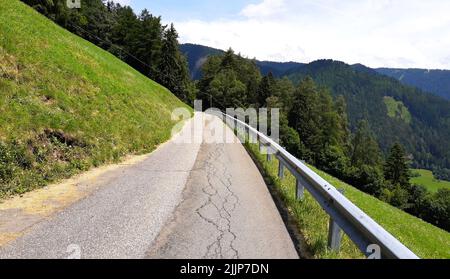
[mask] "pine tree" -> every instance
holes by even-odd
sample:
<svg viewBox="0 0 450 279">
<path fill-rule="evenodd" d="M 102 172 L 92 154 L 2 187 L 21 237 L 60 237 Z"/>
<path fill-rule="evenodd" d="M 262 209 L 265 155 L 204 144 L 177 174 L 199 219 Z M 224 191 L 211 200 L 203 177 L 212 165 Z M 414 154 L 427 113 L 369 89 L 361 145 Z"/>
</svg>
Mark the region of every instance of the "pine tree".
<svg viewBox="0 0 450 279">
<path fill-rule="evenodd" d="M 266 105 L 266 101 L 273 93 L 274 86 L 275 84 L 275 80 L 271 71 L 268 75 L 263 77 L 259 85 L 257 92 L 257 102 L 259 107 L 263 107 Z"/>
<path fill-rule="evenodd" d="M 233 108 L 244 107 L 246 86 L 238 79 L 236 72 L 231 69 L 227 69 L 218 73 L 211 82 L 208 87 L 207 90 L 208 95 L 213 96 L 213 101 L 219 102 L 219 106 L 226 108 Z"/>
<path fill-rule="evenodd" d="M 133 46 L 136 40 L 135 38 L 139 31 L 139 21 L 137 17 L 134 13 L 131 7 L 123 7 L 117 6 L 114 11 L 115 15 L 115 23 L 112 29 L 111 39 L 113 44 L 110 47 L 109 51 L 111 52 L 127 63 L 134 67 L 143 65 L 138 61 L 132 55 L 133 50 Z"/>
<path fill-rule="evenodd" d="M 394 185 L 399 185 L 404 188 L 408 188 L 411 184 L 410 183 L 410 169 L 409 162 L 407 158 L 406 153 L 402 145 L 396 142 L 392 147 L 389 155 L 386 161 L 384 171 L 385 179 L 390 181 Z"/>
<path fill-rule="evenodd" d="M 362 120 L 358 123 L 358 127 L 352 141 L 351 164 L 354 167 L 359 168 L 364 165 L 373 166 L 377 166 L 381 164 L 382 160 L 381 153 L 379 147 L 370 130 L 367 120 Z"/>
<path fill-rule="evenodd" d="M 161 55 L 158 67 L 158 74 L 159 76 L 158 81 L 178 97 L 186 102 L 190 102 L 193 96 L 188 90 L 190 80 L 186 58 L 179 52 L 178 34 L 172 23 L 171 26 L 164 32 L 161 51 Z"/>
<path fill-rule="evenodd" d="M 233 50 L 234 49 L 229 48 L 225 53 L 222 58 L 221 60 L 221 64 L 220 65 L 222 69 L 236 69 L 237 63 L 236 55 L 235 54 Z"/>
<path fill-rule="evenodd" d="M 347 104 L 344 96 L 343 95 L 339 95 L 336 99 L 335 104 L 336 109 L 339 119 L 339 124 L 342 135 L 342 141 L 344 149 L 344 151 L 348 156 L 350 155 L 351 147 L 351 132 L 349 127 L 349 123 L 347 111 Z"/>
<path fill-rule="evenodd" d="M 318 95 L 319 97 L 319 104 L 318 102 L 320 116 L 319 125 L 321 128 L 321 141 L 322 150 L 330 146 L 343 147 L 343 139 L 339 116 L 335 108 L 330 92 L 321 88 Z"/>
<path fill-rule="evenodd" d="M 300 84 L 294 92 L 293 101 L 293 108 L 289 113 L 288 117 L 290 126 L 294 128 L 299 134 L 301 142 L 305 149 L 299 151 L 299 156 L 303 159 L 310 161 L 311 163 L 315 163 L 322 146 L 321 143 L 321 139 L 322 133 L 320 125 L 320 121 L 319 98 L 317 88 L 314 82 L 311 78 L 307 77 Z"/>
<path fill-rule="evenodd" d="M 143 68 L 142 72 L 153 79 L 157 79 L 157 69 L 159 61 L 161 55 L 162 41 L 163 27 L 161 23 L 161 17 L 155 17 L 150 14 L 147 10 L 143 10 L 139 18 L 140 20 L 140 24 L 139 31 L 137 35 L 136 41 L 133 47 L 133 53 L 142 61 L 146 64 L 145 67 L 141 65 Z"/>
</svg>

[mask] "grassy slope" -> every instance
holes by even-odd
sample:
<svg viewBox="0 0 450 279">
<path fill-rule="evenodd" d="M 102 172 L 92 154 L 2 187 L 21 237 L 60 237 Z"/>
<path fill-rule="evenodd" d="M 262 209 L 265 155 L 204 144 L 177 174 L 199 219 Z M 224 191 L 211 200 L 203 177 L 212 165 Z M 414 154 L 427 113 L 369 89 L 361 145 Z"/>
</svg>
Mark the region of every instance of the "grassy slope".
<svg viewBox="0 0 450 279">
<path fill-rule="evenodd" d="M 421 176 L 411 178 L 411 183 L 424 186 L 425 187 L 430 191 L 433 192 L 437 192 L 439 189 L 444 188 L 450 189 L 450 181 L 444 181 L 436 179 L 433 174 L 432 171 L 420 169 L 414 169 L 413 172 L 418 174 Z"/>
<path fill-rule="evenodd" d="M 169 138 L 174 123 L 171 119 L 171 111 L 177 107 L 186 106 L 167 90 L 139 73 L 107 52 L 59 27 L 18 0 L 0 0 L 0 198 L 5 195 L 24 192 L 97 165 L 118 160 L 126 154 L 148 152 Z"/>
<path fill-rule="evenodd" d="M 406 123 L 410 124 L 412 120 L 412 117 L 407 107 L 400 101 L 396 101 L 394 98 L 386 96 L 385 98 L 384 96 L 384 101 L 386 105 L 389 117 L 394 118 L 400 119 Z"/>
<path fill-rule="evenodd" d="M 325 173 L 315 169 L 314 170 L 320 175 L 337 188 L 345 190 L 345 196 L 413 251 L 421 258 L 443 258 L 450 259 L 450 235 L 449 233 L 408 214 L 352 187 Z M 318 258 L 361 258 L 363 256 L 352 242 L 345 236 L 344 236 L 340 253 L 336 254 L 327 250 L 328 215 L 322 210 L 317 202 L 306 192 L 305 201 L 299 202 L 295 200 L 295 178 L 287 172 L 285 180 L 281 181 L 277 179 L 278 163 L 276 159 L 266 163 L 265 157 L 259 153 L 257 145 L 250 145 L 249 148 L 262 164 L 266 172 L 273 181 L 284 200 L 288 208 L 299 224 L 299 229 L 305 237 L 309 247 L 313 253 Z"/>
</svg>

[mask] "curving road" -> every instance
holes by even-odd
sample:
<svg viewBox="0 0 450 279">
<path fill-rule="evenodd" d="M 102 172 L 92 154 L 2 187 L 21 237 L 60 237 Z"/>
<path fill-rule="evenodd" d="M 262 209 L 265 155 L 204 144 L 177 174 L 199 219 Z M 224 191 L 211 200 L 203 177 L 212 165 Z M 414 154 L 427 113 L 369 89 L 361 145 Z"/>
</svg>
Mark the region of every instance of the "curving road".
<svg viewBox="0 0 450 279">
<path fill-rule="evenodd" d="M 263 178 L 244 148 L 240 143 L 211 142 L 207 135 L 215 134 L 212 130 L 218 127 L 228 130 L 218 118 L 209 118 L 206 122 L 189 121 L 178 135 L 141 161 L 136 163 L 125 165 L 103 173 L 94 179 L 88 179 L 74 183 L 79 198 L 63 205 L 52 213 L 33 212 L 20 204 L 34 199 L 32 193 L 25 198 L 16 199 L 10 206 L 0 205 L 0 258 L 226 258 L 298 258 L 298 254 L 264 182 Z M 2 236 L 10 236 L 9 241 L 1 241 Z M 42 204 L 52 202 L 58 204 L 55 199 L 46 201 Z M 197 112 L 196 119 L 204 115 Z"/>
</svg>

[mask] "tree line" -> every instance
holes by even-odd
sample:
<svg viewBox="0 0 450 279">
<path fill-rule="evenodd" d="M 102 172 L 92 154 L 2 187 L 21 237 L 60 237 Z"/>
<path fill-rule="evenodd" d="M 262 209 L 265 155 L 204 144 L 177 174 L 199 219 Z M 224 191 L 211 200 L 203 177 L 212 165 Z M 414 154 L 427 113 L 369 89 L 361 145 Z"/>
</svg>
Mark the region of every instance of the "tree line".
<svg viewBox="0 0 450 279">
<path fill-rule="evenodd" d="M 280 135 L 281 144 L 290 152 L 299 158 L 378 198 L 446 230 L 450 230 L 450 190 L 441 190 L 434 195 L 422 187 L 410 184 L 410 161 L 402 145 L 396 143 L 391 148 L 388 156 L 383 155 L 373 133 L 367 118 L 361 116 L 353 132 L 349 127 L 349 120 L 346 99 L 341 95 L 333 97 L 328 87 L 320 86 L 309 76 L 304 77 L 295 86 L 289 78 L 276 78 L 270 73 L 263 76 L 254 61 L 235 54 L 231 49 L 222 55 L 209 56 L 202 69 L 202 78 L 196 83 L 190 80 L 186 59 L 180 52 L 177 32 L 173 25 L 168 26 L 161 24 L 161 17 L 153 15 L 145 9 L 137 16 L 130 7 L 100 0 L 82 1 L 81 9 L 68 9 L 65 4 L 66 0 L 22 0 L 60 25 L 115 55 L 145 75 L 165 86 L 186 103 L 192 103 L 194 98 L 202 99 L 206 107 L 233 108 L 281 108 Z"/>
<path fill-rule="evenodd" d="M 169 25 L 163 25 L 160 16 L 155 16 L 145 9 L 139 14 L 135 14 L 132 8 L 128 6 L 122 6 L 111 1 L 99 0 L 81 0 L 81 9 L 71 9 L 67 7 L 66 0 L 21 0 L 61 26 L 104 49 L 110 52 L 143 74 L 163 85 L 183 101 L 190 103 L 195 97 L 196 88 L 191 80 L 186 59 L 179 49 L 178 34 L 173 24 Z"/>
<path fill-rule="evenodd" d="M 223 108 L 231 107 L 254 108 L 280 108 L 280 144 L 297 157 L 377 198 L 446 230 L 450 230 L 450 190 L 443 189 L 434 194 L 422 186 L 412 185 L 410 182 L 411 174 L 410 170 L 411 158 L 400 143 L 396 143 L 391 146 L 387 156 L 383 154 L 367 120 L 363 118 L 359 120 L 357 127 L 353 132 L 349 127 L 346 99 L 341 95 L 333 98 L 329 89 L 319 85 L 310 77 L 306 77 L 296 86 L 287 78 L 276 79 L 271 73 L 262 77 L 255 60 L 250 60 L 235 54 L 231 49 L 222 55 L 210 56 L 202 68 L 203 75 L 198 84 L 198 98 L 203 100 L 205 105 Z"/>
<path fill-rule="evenodd" d="M 353 130 L 357 127 L 360 119 L 367 119 L 384 154 L 388 153 L 390 147 L 396 142 L 400 142 L 413 157 L 412 164 L 414 168 L 436 169 L 435 173 L 439 173 L 442 175 L 450 169 L 450 102 L 437 96 L 423 92 L 416 88 L 404 85 L 398 80 L 379 74 L 373 69 L 360 65 L 348 65 L 342 62 L 327 59 L 314 61 L 301 67 L 288 71 L 287 75 L 296 85 L 307 76 L 311 76 L 318 84 L 330 88 L 333 96 L 343 95 L 347 101 L 349 121 Z M 386 101 L 386 97 L 394 99 L 396 104 L 390 108 L 397 112 L 389 114 L 389 105 Z"/>
</svg>

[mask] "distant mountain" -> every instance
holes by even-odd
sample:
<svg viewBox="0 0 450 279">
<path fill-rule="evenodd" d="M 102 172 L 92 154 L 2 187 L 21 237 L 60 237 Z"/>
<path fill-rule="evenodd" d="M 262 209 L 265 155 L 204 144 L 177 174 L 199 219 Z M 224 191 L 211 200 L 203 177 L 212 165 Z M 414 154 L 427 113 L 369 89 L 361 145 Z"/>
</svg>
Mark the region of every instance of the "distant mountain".
<svg viewBox="0 0 450 279">
<path fill-rule="evenodd" d="M 260 61 L 256 60 L 256 63 L 260 70 L 263 75 L 267 75 L 270 71 L 276 77 L 280 77 L 284 76 L 287 71 L 304 66 L 306 64 L 295 62 L 278 62 L 264 61 Z"/>
<path fill-rule="evenodd" d="M 359 64 L 351 66 L 342 62 L 330 60 L 319 60 L 291 70 L 285 73 L 296 84 L 307 76 L 311 76 L 318 84 L 329 88 L 334 96 L 343 95 L 347 101 L 349 119 L 353 128 L 361 118 L 365 118 L 369 121 L 371 128 L 375 134 L 381 147 L 385 151 L 395 142 L 401 142 L 414 157 L 414 164 L 429 169 L 438 165 L 450 168 L 450 101 L 434 95 L 425 93 L 417 88 L 404 85 L 397 80 L 379 73 L 372 69 Z"/>
<path fill-rule="evenodd" d="M 217 49 L 205 46 L 193 44 L 182 44 L 180 47 L 181 52 L 185 54 L 187 58 L 191 75 L 193 79 L 197 80 L 201 78 L 201 67 L 206 60 L 208 56 L 213 55 L 219 55 L 224 53 L 224 50 Z M 294 62 L 281 62 L 261 61 L 255 60 L 258 67 L 263 75 L 267 75 L 270 71 L 275 77 L 280 77 L 284 75 L 284 73 L 294 68 L 304 65 L 305 64 Z"/>
<path fill-rule="evenodd" d="M 355 70 L 373 74 L 377 73 L 391 77 L 399 80 L 402 84 L 416 87 L 424 91 L 450 100 L 450 70 L 436 70 L 414 69 L 403 69 L 381 68 L 372 69 L 361 64 L 355 64 L 351 66 Z M 201 67 L 209 55 L 220 55 L 225 51 L 205 46 L 193 44 L 184 44 L 179 48 L 187 57 L 192 78 L 197 80 L 201 78 Z M 283 62 L 261 61 L 256 60 L 256 64 L 260 69 L 262 74 L 265 75 L 271 72 L 277 77 L 281 77 L 300 69 L 307 64 L 295 62 Z"/>
<path fill-rule="evenodd" d="M 195 81 L 201 78 L 201 68 L 206 61 L 207 57 L 213 55 L 219 55 L 224 53 L 223 50 L 213 48 L 205 46 L 193 44 L 180 44 L 180 50 L 186 57 L 188 61 L 189 68 L 191 76 Z"/>
<path fill-rule="evenodd" d="M 375 70 L 380 73 L 394 78 L 398 80 L 404 84 L 414 86 L 419 88 L 427 92 L 432 93 L 450 100 L 450 70 L 436 70 L 414 69 L 400 69 L 380 68 Z"/>
<path fill-rule="evenodd" d="M 349 120 L 353 130 L 360 119 L 367 119 L 381 147 L 385 152 L 394 142 L 401 142 L 414 157 L 414 166 L 424 168 L 431 169 L 436 166 L 450 168 L 450 101 L 431 93 L 445 95 L 445 88 L 450 88 L 450 71 L 430 71 L 429 76 L 422 70 L 373 69 L 361 64 L 348 65 L 342 62 L 330 60 L 320 60 L 307 64 L 291 62 L 285 63 L 255 60 L 263 74 L 271 72 L 278 77 L 286 76 L 295 83 L 299 83 L 305 76 L 310 76 L 320 85 L 328 87 L 334 96 L 343 95 L 347 101 Z M 193 77 L 197 79 L 201 77 L 200 69 L 208 56 L 225 53 L 225 51 L 198 45 L 186 44 L 181 46 L 182 52 L 186 54 Z M 427 88 L 428 93 L 416 87 Z M 430 84 L 425 81 L 429 80 Z"/>
</svg>

